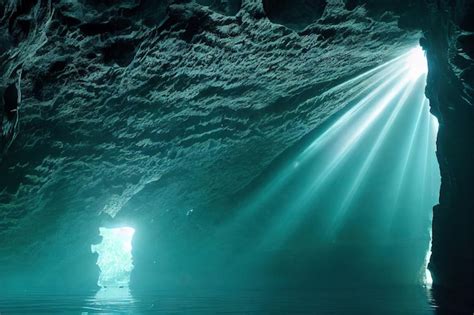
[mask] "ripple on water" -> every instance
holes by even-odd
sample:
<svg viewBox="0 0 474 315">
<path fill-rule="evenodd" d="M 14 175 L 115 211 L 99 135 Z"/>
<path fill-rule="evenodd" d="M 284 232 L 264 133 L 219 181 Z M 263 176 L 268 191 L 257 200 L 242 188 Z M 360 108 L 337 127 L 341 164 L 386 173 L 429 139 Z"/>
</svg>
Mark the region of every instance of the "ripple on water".
<svg viewBox="0 0 474 315">
<path fill-rule="evenodd" d="M 106 288 L 90 294 L 65 294 L 29 293 L 10 295 L 4 295 L 0 297 L 0 314 L 65 313 L 88 314 L 101 313 L 128 313 L 139 314 L 143 313 L 174 314 L 208 314 L 212 313 L 237 314 L 243 313 L 248 314 L 350 314 L 433 314 L 434 307 L 426 290 L 420 287 L 412 288 L 406 288 L 367 289 L 363 288 L 355 289 L 322 289 L 306 291 L 298 290 L 202 290 L 142 292 L 132 294 L 127 288 Z"/>
</svg>

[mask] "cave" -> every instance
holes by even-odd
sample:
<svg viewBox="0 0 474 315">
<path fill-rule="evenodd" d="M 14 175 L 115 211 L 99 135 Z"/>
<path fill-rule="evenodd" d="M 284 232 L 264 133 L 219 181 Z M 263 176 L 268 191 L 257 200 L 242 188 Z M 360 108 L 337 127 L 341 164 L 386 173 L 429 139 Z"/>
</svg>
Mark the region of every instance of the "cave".
<svg viewBox="0 0 474 315">
<path fill-rule="evenodd" d="M 0 0 L 0 314 L 34 313 L 277 314 L 473 314 L 474 95 L 474 2 L 461 0 L 157 0 L 90 1 L 86 0 Z"/>
</svg>

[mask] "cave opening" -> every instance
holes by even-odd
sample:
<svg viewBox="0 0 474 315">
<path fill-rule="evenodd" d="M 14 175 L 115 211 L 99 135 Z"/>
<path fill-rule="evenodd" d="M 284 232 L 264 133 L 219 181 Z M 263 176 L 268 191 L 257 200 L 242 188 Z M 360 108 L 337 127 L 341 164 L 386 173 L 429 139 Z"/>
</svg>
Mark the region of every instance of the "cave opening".
<svg viewBox="0 0 474 315">
<path fill-rule="evenodd" d="M 100 275 L 97 283 L 99 287 L 104 288 L 110 287 L 115 288 L 128 287 L 130 279 L 130 275 L 133 269 L 132 244 L 132 240 L 136 229 L 129 227 L 118 227 L 112 228 L 100 227 L 99 231 L 102 241 L 98 244 L 91 245 L 91 251 L 98 254 L 97 264 L 100 269 Z"/>
</svg>

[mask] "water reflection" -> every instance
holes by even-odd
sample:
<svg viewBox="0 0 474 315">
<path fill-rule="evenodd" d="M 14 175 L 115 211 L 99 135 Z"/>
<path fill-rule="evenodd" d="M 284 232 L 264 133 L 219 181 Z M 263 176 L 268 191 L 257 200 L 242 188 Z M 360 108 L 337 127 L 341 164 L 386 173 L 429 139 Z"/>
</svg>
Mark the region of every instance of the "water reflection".
<svg viewBox="0 0 474 315">
<path fill-rule="evenodd" d="M 386 314 L 400 314 L 435 315 L 435 308 L 432 304 L 432 300 L 427 294 L 426 288 L 416 287 L 373 288 L 361 287 L 356 289 L 352 288 L 341 288 L 309 290 L 274 289 L 260 290 L 205 289 L 201 290 L 167 290 L 151 292 L 132 292 L 127 288 L 105 288 L 89 294 L 62 294 L 32 293 L 13 295 L 0 295 L 0 314 L 33 314 L 42 313 L 46 314 L 55 313 L 80 314 L 218 314 L 222 313 L 245 314 Z"/>
<path fill-rule="evenodd" d="M 132 295 L 129 288 L 127 287 L 120 288 L 116 287 L 106 287 L 100 289 L 95 295 L 85 299 L 84 307 L 86 312 L 83 312 L 83 314 L 87 314 L 87 310 L 93 311 L 97 311 L 120 312 L 128 310 L 133 310 L 135 306 L 135 300 Z"/>
</svg>

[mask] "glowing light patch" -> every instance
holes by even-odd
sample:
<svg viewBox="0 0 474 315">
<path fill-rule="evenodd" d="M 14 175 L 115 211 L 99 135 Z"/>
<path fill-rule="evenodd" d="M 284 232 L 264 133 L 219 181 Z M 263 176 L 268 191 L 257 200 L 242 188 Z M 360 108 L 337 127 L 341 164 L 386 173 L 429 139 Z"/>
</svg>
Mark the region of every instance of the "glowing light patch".
<svg viewBox="0 0 474 315">
<path fill-rule="evenodd" d="M 431 285 L 433 284 L 433 280 L 431 274 L 431 272 L 427 269 L 426 268 L 424 280 L 425 285 Z"/>
<path fill-rule="evenodd" d="M 431 273 L 429 269 L 428 270 L 428 265 L 431 258 L 432 252 L 432 237 L 431 233 L 432 233 L 430 230 L 430 240 L 429 247 L 427 253 L 425 257 L 424 269 L 423 280 L 424 285 L 430 287 L 433 283 L 433 281 Z"/>
<path fill-rule="evenodd" d="M 427 73 L 428 69 L 427 62 L 425 54 L 423 50 L 420 46 L 416 46 L 418 47 L 412 49 L 409 53 L 406 60 L 408 69 L 408 74 L 411 79 L 418 79 L 422 75 Z"/>
<path fill-rule="evenodd" d="M 427 255 L 425 259 L 425 271 L 423 277 L 423 281 L 425 285 L 430 286 L 433 284 L 433 281 L 431 273 L 429 269 L 428 268 L 428 264 L 431 257 L 431 241 L 430 243 L 430 247 L 427 253 Z"/>
<path fill-rule="evenodd" d="M 119 314 L 131 314 L 133 309 L 136 302 L 128 288 L 108 287 L 106 288 L 102 288 L 92 297 L 88 301 L 92 307 L 96 308 L 95 311 L 99 310 L 103 311 L 107 310 L 108 312 L 105 314 L 110 314 L 114 313 Z M 93 314 L 91 313 L 81 313 L 84 314 Z"/>
<path fill-rule="evenodd" d="M 100 234 L 103 238 L 101 243 L 95 245 L 91 245 L 91 251 L 98 254 L 97 264 L 101 271 L 98 282 L 98 285 L 102 287 L 115 287 L 128 286 L 131 272 L 133 270 L 132 253 L 132 241 L 135 231 L 132 227 L 108 228 L 101 227 L 99 230 Z"/>
<path fill-rule="evenodd" d="M 438 119 L 434 116 L 433 115 L 431 116 L 433 127 L 433 134 L 436 135 L 437 135 L 439 128 L 439 123 Z"/>
</svg>

